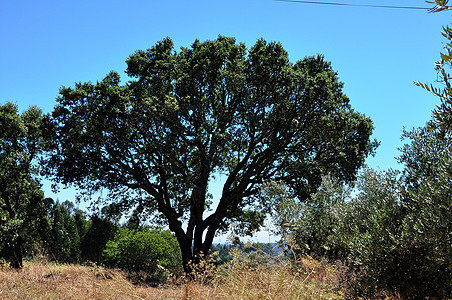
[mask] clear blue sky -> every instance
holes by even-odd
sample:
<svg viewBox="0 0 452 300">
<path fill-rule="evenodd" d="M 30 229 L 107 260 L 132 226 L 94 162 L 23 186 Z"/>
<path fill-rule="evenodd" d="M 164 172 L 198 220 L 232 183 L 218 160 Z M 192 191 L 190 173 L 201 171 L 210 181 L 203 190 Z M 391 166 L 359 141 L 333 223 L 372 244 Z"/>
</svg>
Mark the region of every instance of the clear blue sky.
<svg viewBox="0 0 452 300">
<path fill-rule="evenodd" d="M 425 11 L 299 4 L 266 0 L 192 1 L 135 0 L 127 1 L 0 1 L 0 104 L 10 101 L 17 103 L 22 111 L 31 105 L 36 105 L 49 113 L 55 104 L 55 99 L 61 86 L 73 86 L 76 81 L 100 81 L 111 69 L 123 74 L 127 57 L 138 49 L 146 49 L 167 36 L 173 39 L 177 48 L 190 45 L 197 38 L 201 40 L 214 39 L 219 35 L 232 36 L 249 47 L 259 38 L 281 42 L 294 62 L 306 56 L 321 53 L 330 61 L 345 85 L 344 89 L 354 108 L 372 118 L 376 127 L 374 135 L 381 143 L 376 156 L 366 161 L 371 167 L 385 169 L 398 167 L 394 158 L 398 153 L 397 148 L 401 146 L 400 135 L 403 127 L 422 126 L 431 117 L 431 112 L 438 100 L 412 83 L 417 80 L 433 82 L 436 77 L 434 65 L 445 41 L 440 34 L 443 25 L 447 25 L 450 19 L 448 13 L 429 14 Z M 345 3 L 429 7 L 423 0 L 330 0 Z"/>
</svg>

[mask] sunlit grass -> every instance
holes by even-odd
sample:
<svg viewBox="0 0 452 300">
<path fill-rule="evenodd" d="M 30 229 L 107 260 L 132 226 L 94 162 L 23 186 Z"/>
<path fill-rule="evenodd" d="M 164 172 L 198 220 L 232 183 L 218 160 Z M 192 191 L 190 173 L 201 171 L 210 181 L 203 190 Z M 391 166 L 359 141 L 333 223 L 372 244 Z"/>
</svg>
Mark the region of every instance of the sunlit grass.
<svg viewBox="0 0 452 300">
<path fill-rule="evenodd" d="M 339 282 L 336 266 L 323 264 L 309 257 L 301 258 L 295 262 L 282 258 L 284 257 L 271 258 L 262 253 L 255 255 L 247 255 L 243 253 L 237 252 L 233 254 L 234 259 L 229 263 L 217 268 L 210 266 L 196 272 L 192 281 L 186 285 L 185 297 L 191 299 L 343 299 L 338 288 Z"/>
<path fill-rule="evenodd" d="M 232 262 L 219 267 L 215 267 L 207 261 L 189 278 L 179 278 L 171 280 L 157 287 L 149 287 L 142 285 L 135 285 L 126 279 L 128 275 L 119 270 L 108 269 L 94 265 L 87 266 L 59 264 L 52 263 L 42 259 L 24 263 L 24 269 L 17 271 L 3 267 L 0 271 L 0 299 L 342 299 L 341 294 L 337 288 L 337 272 L 334 266 L 323 264 L 311 258 L 302 258 L 295 264 L 287 260 L 266 260 L 262 258 L 249 257 L 241 253 L 236 253 Z"/>
</svg>

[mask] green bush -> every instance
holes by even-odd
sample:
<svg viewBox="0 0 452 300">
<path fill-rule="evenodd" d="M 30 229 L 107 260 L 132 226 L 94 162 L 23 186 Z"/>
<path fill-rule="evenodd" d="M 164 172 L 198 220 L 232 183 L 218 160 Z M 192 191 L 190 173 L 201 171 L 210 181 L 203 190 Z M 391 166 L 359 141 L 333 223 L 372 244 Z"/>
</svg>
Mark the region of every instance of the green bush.
<svg viewBox="0 0 452 300">
<path fill-rule="evenodd" d="M 102 260 L 105 265 L 111 267 L 117 267 L 128 271 L 135 272 L 143 271 L 154 276 L 161 277 L 162 272 L 158 265 L 163 267 L 171 272 L 179 272 L 182 268 L 182 263 L 180 250 L 176 239 L 169 231 L 151 230 L 138 231 L 129 229 L 124 227 L 118 230 L 113 240 L 108 242 L 102 256 Z"/>
<path fill-rule="evenodd" d="M 351 297 L 376 297 L 395 296 L 404 299 L 422 299 L 426 298 L 445 299 L 452 299 L 452 180 L 448 171 L 452 157 L 452 140 L 439 138 L 437 133 L 425 127 L 402 134 L 411 141 L 403 146 L 399 162 L 405 166 L 401 172 L 391 170 L 379 172 L 371 169 L 362 170 L 353 192 L 349 194 L 339 185 L 335 184 L 332 180 L 325 176 L 319 191 L 311 196 L 306 202 L 301 203 L 283 186 L 279 184 L 269 185 L 265 195 L 274 199 L 275 220 L 282 235 L 287 236 L 295 245 L 294 249 L 300 253 L 341 260 L 349 269 L 343 281 Z"/>
<path fill-rule="evenodd" d="M 271 201 L 273 209 L 273 213 L 272 217 L 276 225 L 279 234 L 286 238 L 292 249 L 298 255 L 309 255 L 318 258 L 326 258 L 330 260 L 336 260 L 347 255 L 347 250 L 337 237 L 339 233 L 338 229 L 343 221 L 344 212 L 351 197 L 351 188 L 345 185 L 330 175 L 322 176 L 322 182 L 317 192 L 313 194 L 304 202 L 300 202 L 283 183 L 271 182 L 266 185 L 264 197 L 273 198 Z"/>
<path fill-rule="evenodd" d="M 451 240 L 451 215 L 450 205 L 445 205 L 452 197 L 452 185 L 444 181 L 436 186 L 433 181 L 421 183 L 422 189 L 408 193 L 405 182 L 397 177 L 397 172 L 376 172 L 372 170 L 366 170 L 361 177 L 358 196 L 348 204 L 348 209 L 338 235 L 349 250 L 348 265 L 355 278 L 350 284 L 354 296 L 373 297 L 378 294 L 397 295 L 405 299 L 423 299 L 427 297 L 450 298 L 452 289 L 452 272 L 450 259 L 452 255 Z M 429 192 L 423 191 L 429 187 L 433 188 Z"/>
<path fill-rule="evenodd" d="M 452 298 L 452 181 L 447 175 L 446 169 L 452 157 L 452 141 L 439 138 L 437 133 L 425 127 L 408 132 L 404 130 L 403 137 L 411 141 L 403 146 L 399 162 L 405 166 L 402 172 L 378 172 L 368 169 L 363 172 L 358 183 L 358 195 L 349 203 L 337 235 L 349 250 L 349 266 L 354 273 L 358 275 L 353 283 L 353 288 L 357 295 L 370 297 L 381 292 L 398 295 L 405 299 L 422 299 L 429 297 L 444 299 Z"/>
</svg>

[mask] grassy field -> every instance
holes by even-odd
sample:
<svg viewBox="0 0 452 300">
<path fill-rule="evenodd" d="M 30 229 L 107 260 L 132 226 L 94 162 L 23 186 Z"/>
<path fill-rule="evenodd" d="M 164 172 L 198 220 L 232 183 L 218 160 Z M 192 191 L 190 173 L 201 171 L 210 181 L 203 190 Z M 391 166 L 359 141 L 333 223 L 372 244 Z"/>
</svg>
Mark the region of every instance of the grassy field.
<svg viewBox="0 0 452 300">
<path fill-rule="evenodd" d="M 42 260 L 26 261 L 22 270 L 11 270 L 4 266 L 0 271 L 0 299 L 342 299 L 341 294 L 337 289 L 338 281 L 336 267 L 322 264 L 310 258 L 303 258 L 296 268 L 288 262 L 254 263 L 241 259 L 236 259 L 232 263 L 220 268 L 207 267 L 197 272 L 190 281 L 183 278 L 171 279 L 157 287 L 152 287 L 133 283 L 127 279 L 127 274 L 119 270 L 106 269 L 95 265 L 88 266 L 55 264 Z"/>
</svg>

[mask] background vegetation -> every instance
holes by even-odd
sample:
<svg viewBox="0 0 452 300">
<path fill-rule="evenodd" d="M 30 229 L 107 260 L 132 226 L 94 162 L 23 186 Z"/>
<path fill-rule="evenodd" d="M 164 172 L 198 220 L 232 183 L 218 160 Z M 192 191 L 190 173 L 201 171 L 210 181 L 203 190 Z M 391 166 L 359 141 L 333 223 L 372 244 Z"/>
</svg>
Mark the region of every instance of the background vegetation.
<svg viewBox="0 0 452 300">
<path fill-rule="evenodd" d="M 364 159 L 375 150 L 378 143 L 370 140 L 372 121 L 351 108 L 336 74 L 322 56 L 308 57 L 292 65 L 282 45 L 259 40 L 249 51 L 233 39 L 220 36 L 216 41 L 198 42 L 175 53 L 171 39 L 165 39 L 146 51 L 138 51 L 128 59 L 128 75 L 136 79 L 120 86 L 119 74 L 112 72 L 99 83 L 77 83 L 74 88 L 62 88 L 56 109 L 48 116 L 35 106 L 19 114 L 16 104 L 8 103 L 0 106 L 0 221 L 1 295 L 13 296 L 22 282 L 38 281 L 37 289 L 49 285 L 48 277 L 64 286 L 69 282 L 85 284 L 90 280 L 102 287 L 109 279 L 117 285 L 118 294 L 138 295 L 124 280 L 123 276 L 141 285 L 171 282 L 177 287 L 183 282 L 186 291 L 178 290 L 187 299 L 191 294 L 190 286 L 198 288 L 196 296 L 261 298 L 275 293 L 279 297 L 320 297 L 375 298 L 390 297 L 406 299 L 452 298 L 452 188 L 451 90 L 447 68 L 452 64 L 451 43 L 447 44 L 437 68 L 443 88 L 417 83 L 440 98 L 441 104 L 425 127 L 402 131 L 403 145 L 398 158 L 403 170 L 376 171 L 363 166 Z M 98 201 L 98 214 L 89 215 L 69 201 L 61 203 L 45 197 L 40 188 L 39 175 L 56 176 L 58 182 L 78 185 L 88 197 L 103 188 L 109 190 L 110 201 Z M 238 236 L 234 236 L 232 244 L 212 245 L 214 234 L 236 223 L 234 235 L 250 234 L 262 225 L 267 213 L 271 216 L 282 239 L 280 245 L 241 243 Z M 205 217 L 211 204 L 207 188 L 209 181 L 218 172 L 225 172 L 227 177 L 218 206 L 211 215 Z M 141 221 L 150 218 L 172 230 L 149 226 Z M 437 0 L 434 12 L 449 9 L 445 0 Z M 452 36 L 450 27 L 445 27 L 443 35 L 450 41 Z M 10 268 L 27 270 L 15 277 Z"/>
<path fill-rule="evenodd" d="M 269 185 L 265 195 L 276 200 L 274 216 L 279 225 L 279 230 L 288 242 L 295 245 L 293 252 L 331 261 L 341 261 L 347 266 L 349 274 L 343 279 L 348 283 L 347 291 L 356 296 L 372 297 L 382 291 L 405 298 L 414 299 L 427 297 L 448 298 L 452 291 L 452 261 L 452 230 L 451 183 L 445 172 L 451 156 L 450 140 L 440 139 L 435 131 L 427 127 L 404 131 L 403 135 L 408 141 L 402 149 L 399 160 L 405 167 L 401 172 L 392 170 L 380 171 L 369 169 L 362 170 L 353 190 L 329 176 L 324 176 L 321 188 L 306 202 L 299 202 L 288 193 L 284 185 L 275 182 Z"/>
</svg>

